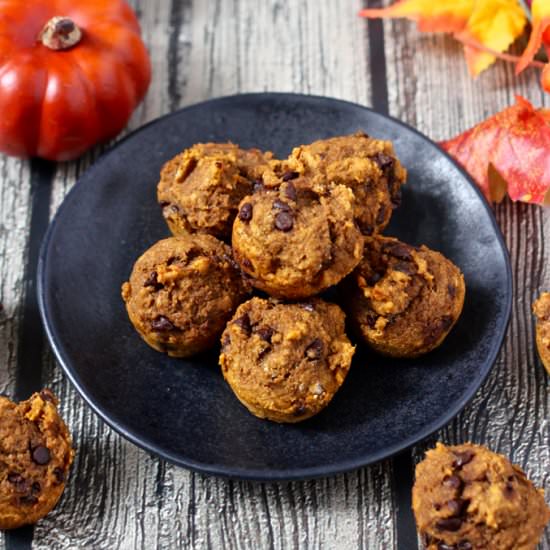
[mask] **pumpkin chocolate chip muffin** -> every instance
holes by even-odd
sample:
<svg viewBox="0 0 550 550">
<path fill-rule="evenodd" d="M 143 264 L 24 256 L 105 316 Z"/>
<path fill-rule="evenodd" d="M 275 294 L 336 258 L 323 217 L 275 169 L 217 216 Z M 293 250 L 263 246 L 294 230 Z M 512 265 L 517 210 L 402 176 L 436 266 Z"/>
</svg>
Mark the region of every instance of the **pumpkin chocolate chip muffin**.
<svg viewBox="0 0 550 550">
<path fill-rule="evenodd" d="M 481 446 L 469 443 L 448 447 L 438 443 L 435 449 L 427 451 L 425 459 L 416 466 L 416 479 L 412 494 L 412 503 L 418 529 L 424 540 L 427 550 L 535 550 L 545 526 L 550 519 L 550 510 L 546 504 L 542 491 L 537 490 L 519 467 L 510 463 L 508 459 Z"/>
<path fill-rule="evenodd" d="M 355 134 L 316 141 L 309 145 L 302 145 L 294 149 L 284 164 L 285 174 L 294 172 L 309 179 L 314 187 L 323 189 L 327 184 L 341 184 L 350 188 L 355 196 L 354 213 L 358 226 L 365 235 L 381 232 L 389 223 L 393 209 L 401 203 L 401 187 L 406 179 L 406 171 L 402 166 L 396 156 L 391 142 L 371 138 L 361 131 Z"/>
<path fill-rule="evenodd" d="M 237 265 L 233 260 L 230 247 L 209 235 L 195 234 L 169 238 L 159 241 L 144 253 L 135 264 L 129 281 L 122 285 L 122 294 L 130 320 L 143 339 L 153 348 L 174 357 L 185 357 L 207 349 L 215 343 L 238 305 L 247 297 L 247 289 Z"/>
<path fill-rule="evenodd" d="M 43 390 L 34 394 L 27 400 L 17 404 L 5 397 L 0 396 L 0 529 L 11 529 L 35 523 L 53 509 L 64 491 L 65 484 L 74 455 L 70 434 L 65 424 L 57 412 L 58 401 L 50 390 Z"/>
<path fill-rule="evenodd" d="M 543 292 L 540 296 L 533 304 L 533 312 L 535 315 L 537 320 L 536 327 L 536 342 L 539 355 L 544 366 L 550 375 L 550 292 Z"/>
<path fill-rule="evenodd" d="M 361 259 L 363 247 L 363 238 L 353 219 L 354 198 L 352 192 L 345 186 L 327 186 L 323 194 L 289 180 L 274 189 L 263 189 L 242 200 L 234 225 L 232 242 L 236 259 L 255 287 L 279 298 L 300 299 L 314 295 L 337 283 L 351 271 Z"/>
<path fill-rule="evenodd" d="M 331 400 L 343 382 L 349 370 L 354 350 L 344 332 L 344 314 L 339 307 L 316 298 L 302 303 L 285 303 L 272 299 L 264 299 L 255 297 L 240 306 L 222 335 L 222 349 L 220 363 L 224 377 L 238 398 L 252 414 L 278 422 L 294 423 L 304 420 L 320 412 Z"/>
<path fill-rule="evenodd" d="M 231 229 L 238 205 L 242 198 L 253 192 L 254 182 L 260 181 L 271 155 L 255 149 L 244 150 L 231 143 L 207 143 L 197 144 L 178 155 L 164 165 L 158 186 L 157 195 L 165 220 L 174 235 L 196 232 L 210 234 L 224 240 L 230 240 Z"/>
<path fill-rule="evenodd" d="M 346 282 L 347 298 L 347 310 L 353 326 L 366 343 L 380 353 L 395 357 L 415 357 L 433 350 L 441 344 L 461 314 L 465 295 L 465 286 L 463 276 L 458 268 L 441 254 L 423 246 L 416 248 L 389 237 L 374 236 L 365 238 L 364 256 L 358 267 Z"/>
</svg>

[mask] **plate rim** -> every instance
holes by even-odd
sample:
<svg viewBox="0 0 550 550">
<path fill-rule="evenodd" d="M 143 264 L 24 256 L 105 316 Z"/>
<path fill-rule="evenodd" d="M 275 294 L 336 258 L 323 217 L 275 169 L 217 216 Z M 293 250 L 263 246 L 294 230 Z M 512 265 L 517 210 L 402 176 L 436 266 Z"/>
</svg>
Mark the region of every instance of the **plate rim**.
<svg viewBox="0 0 550 550">
<path fill-rule="evenodd" d="M 502 232 L 490 205 L 469 174 L 439 145 L 417 129 L 390 115 L 351 101 L 326 96 L 287 92 L 254 92 L 221 96 L 194 103 L 156 118 L 137 128 L 109 147 L 82 173 L 64 198 L 50 222 L 41 244 L 37 268 L 37 281 L 36 290 L 41 320 L 50 346 L 57 362 L 74 387 L 87 404 L 105 423 L 130 442 L 149 453 L 178 466 L 203 474 L 232 479 L 263 482 L 298 481 L 333 476 L 358 469 L 390 458 L 423 441 L 448 424 L 472 401 L 493 368 L 506 336 L 511 317 L 513 293 L 513 276 L 510 257 Z M 83 178 L 88 171 L 101 165 L 112 152 L 144 130 L 180 113 L 213 104 L 229 103 L 247 98 L 265 100 L 290 99 L 301 101 L 313 100 L 323 102 L 337 103 L 365 110 L 406 129 L 436 149 L 454 165 L 474 190 L 488 215 L 498 244 L 503 254 L 507 287 L 506 299 L 501 320 L 497 326 L 498 338 L 494 340 L 485 363 L 487 367 L 470 382 L 462 398 L 447 412 L 415 434 L 384 450 L 370 455 L 368 459 L 358 458 L 317 466 L 278 470 L 255 468 L 245 468 L 206 463 L 184 458 L 176 453 L 172 453 L 145 439 L 115 420 L 95 402 L 94 397 L 88 393 L 71 365 L 71 360 L 64 354 L 62 342 L 56 335 L 49 313 L 46 295 L 46 279 L 48 254 L 57 223 L 65 210 L 71 196 L 83 185 Z"/>
</svg>

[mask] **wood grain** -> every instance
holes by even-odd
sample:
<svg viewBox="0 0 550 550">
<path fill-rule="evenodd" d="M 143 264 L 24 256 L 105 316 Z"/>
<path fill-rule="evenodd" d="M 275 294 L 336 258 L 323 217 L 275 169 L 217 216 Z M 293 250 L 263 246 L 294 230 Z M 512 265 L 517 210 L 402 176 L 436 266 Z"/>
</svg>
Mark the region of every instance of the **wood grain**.
<svg viewBox="0 0 550 550">
<path fill-rule="evenodd" d="M 35 528 L 34 549 L 144 549 L 161 548 L 396 549 L 396 515 L 390 462 L 324 480 L 279 484 L 254 484 L 207 477 L 174 467 L 129 444 L 98 419 L 74 391 L 51 356 L 45 352 L 43 379 L 62 398 L 64 415 L 74 436 L 77 456 L 71 480 L 59 507 Z M 366 22 L 356 16 L 362 1 L 314 0 L 134 0 L 153 62 L 154 78 L 149 94 L 130 122 L 129 131 L 162 114 L 211 97 L 247 91 L 292 91 L 332 96 L 368 104 L 372 94 Z M 549 253 L 543 242 L 550 237 L 550 214 L 538 208 L 506 202 L 495 210 L 511 253 L 515 280 L 515 307 L 506 342 L 495 369 L 470 406 L 437 437 L 449 442 L 471 439 L 508 454 L 550 493 L 549 408 L 548 379 L 535 355 L 530 303 L 541 287 L 550 288 Z M 390 113 L 412 124 L 436 140 L 453 135 L 512 102 L 517 91 L 539 104 L 546 101 L 532 71 L 516 80 L 510 67 L 500 64 L 474 82 L 468 77 L 460 49 L 451 39 L 421 35 L 407 22 L 384 23 Z M 0 303 L 0 392 L 14 392 L 16 354 L 30 207 L 29 164 L 0 156 Z M 53 186 L 50 212 L 52 216 L 80 174 L 99 156 L 105 147 L 98 147 L 76 162 L 59 165 Z M 428 443 L 413 450 L 418 461 Z M 550 550 L 549 533 L 540 548 Z"/>
</svg>

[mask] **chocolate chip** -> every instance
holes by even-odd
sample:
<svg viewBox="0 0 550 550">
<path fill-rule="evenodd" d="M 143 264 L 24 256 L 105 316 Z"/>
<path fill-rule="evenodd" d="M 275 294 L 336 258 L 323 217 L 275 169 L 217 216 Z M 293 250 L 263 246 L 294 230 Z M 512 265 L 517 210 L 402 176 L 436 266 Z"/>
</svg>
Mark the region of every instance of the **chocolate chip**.
<svg viewBox="0 0 550 550">
<path fill-rule="evenodd" d="M 376 217 L 375 224 L 380 225 L 385 222 L 387 209 L 386 209 L 385 205 L 381 204 Z"/>
<path fill-rule="evenodd" d="M 454 299 L 456 295 L 456 288 L 454 285 L 450 284 L 448 284 L 447 288 L 449 296 Z"/>
<path fill-rule="evenodd" d="M 459 490 L 463 487 L 463 483 L 461 479 L 459 477 L 455 475 L 450 475 L 452 476 L 446 476 L 443 481 L 442 484 L 447 487 L 457 490 Z"/>
<path fill-rule="evenodd" d="M 514 492 L 514 488 L 512 484 L 508 482 L 505 486 L 504 493 L 507 498 L 511 498 Z"/>
<path fill-rule="evenodd" d="M 441 519 L 436 522 L 436 528 L 443 531 L 449 531 L 453 532 L 459 530 L 462 524 L 462 519 L 454 517 L 447 518 Z"/>
<path fill-rule="evenodd" d="M 285 212 L 291 212 L 292 210 L 290 206 L 286 203 L 278 199 L 276 199 L 273 203 L 272 207 L 275 209 Z"/>
<path fill-rule="evenodd" d="M 461 516 L 464 514 L 469 504 L 469 500 L 463 499 L 457 498 L 459 499 L 453 499 L 448 501 L 447 504 L 452 516 L 456 517 Z"/>
<path fill-rule="evenodd" d="M 55 404 L 56 400 L 54 394 L 48 389 L 46 388 L 42 390 L 41 389 L 40 394 L 41 398 L 45 401 Z"/>
<path fill-rule="evenodd" d="M 394 163 L 394 159 L 390 156 L 382 152 L 380 152 L 371 157 L 374 162 L 378 165 L 380 169 L 384 171 L 391 167 L 393 167 Z"/>
<path fill-rule="evenodd" d="M 292 230 L 294 221 L 292 216 L 290 213 L 282 211 L 277 214 L 275 218 L 275 227 L 279 230 L 285 232 Z"/>
<path fill-rule="evenodd" d="M 38 498 L 36 496 L 32 495 L 25 495 L 20 497 L 19 496 L 19 501 L 21 504 L 28 505 L 32 505 L 37 503 L 38 502 Z"/>
<path fill-rule="evenodd" d="M 384 251 L 388 254 L 401 260 L 412 260 L 411 252 L 410 251 L 410 247 L 406 245 L 401 243 L 393 244 L 384 246 Z"/>
<path fill-rule="evenodd" d="M 253 266 L 250 260 L 246 258 L 243 258 L 241 262 L 242 266 L 247 269 L 252 271 L 253 270 Z"/>
<path fill-rule="evenodd" d="M 370 327 L 368 328 L 374 329 L 378 318 L 379 317 L 374 314 L 368 313 L 366 318 L 367 324 Z"/>
<path fill-rule="evenodd" d="M 455 545 L 448 545 L 446 544 L 447 543 L 439 542 L 437 546 L 437 550 L 457 550 Z"/>
<path fill-rule="evenodd" d="M 48 448 L 43 446 L 36 446 L 32 451 L 32 459 L 36 464 L 41 465 L 45 465 L 49 463 L 51 458 L 50 452 Z"/>
<path fill-rule="evenodd" d="M 272 350 L 271 346 L 266 346 L 263 350 L 262 349 L 258 355 L 258 360 L 260 361 Z"/>
<path fill-rule="evenodd" d="M 150 273 L 150 274 L 143 284 L 144 287 L 153 287 L 155 291 L 156 290 L 159 290 L 163 288 L 163 285 L 157 281 L 157 277 L 158 275 L 156 271 L 154 271 Z"/>
<path fill-rule="evenodd" d="M 61 468 L 58 467 L 54 468 L 53 473 L 55 477 L 58 484 L 64 483 L 65 479 L 65 475 L 64 471 Z"/>
<path fill-rule="evenodd" d="M 243 204 L 239 212 L 238 216 L 241 221 L 245 222 L 249 222 L 252 218 L 253 213 L 253 209 L 252 204 L 247 202 Z"/>
<path fill-rule="evenodd" d="M 32 494 L 36 494 L 40 493 L 41 489 L 41 486 L 39 482 L 34 482 L 31 487 Z"/>
<path fill-rule="evenodd" d="M 170 205 L 170 202 L 166 201 L 163 201 L 159 202 L 159 204 L 161 207 L 163 209 Z"/>
<path fill-rule="evenodd" d="M 373 233 L 374 229 L 370 224 L 363 223 L 362 222 L 360 226 L 361 232 L 365 235 L 370 235 Z"/>
<path fill-rule="evenodd" d="M 306 411 L 307 410 L 305 406 L 303 405 L 299 405 L 293 412 L 293 416 L 299 416 L 303 415 Z"/>
<path fill-rule="evenodd" d="M 398 261 L 394 266 L 393 266 L 396 271 L 399 271 L 408 275 L 413 275 L 417 273 L 417 268 L 415 263 L 411 262 Z"/>
<path fill-rule="evenodd" d="M 175 328 L 174 324 L 170 320 L 164 316 L 159 316 L 151 322 L 151 327 L 153 331 L 160 332 L 168 332 L 174 330 Z"/>
<path fill-rule="evenodd" d="M 249 316 L 246 313 L 234 321 L 234 325 L 235 324 L 241 328 L 248 335 L 250 335 L 251 331 L 251 325 Z"/>
<path fill-rule="evenodd" d="M 253 187 L 253 192 L 256 193 L 261 191 L 264 189 L 264 185 L 262 180 L 261 179 L 257 179 L 252 181 Z"/>
<path fill-rule="evenodd" d="M 301 307 L 307 311 L 311 312 L 315 311 L 315 308 L 313 304 L 309 303 L 303 303 L 302 305 L 301 303 Z"/>
<path fill-rule="evenodd" d="M 293 171 L 286 171 L 282 176 L 282 180 L 283 182 L 287 182 L 291 180 L 295 179 L 299 177 L 299 172 Z"/>
<path fill-rule="evenodd" d="M 457 469 L 461 469 L 465 465 L 469 463 L 475 457 L 475 453 L 469 450 L 464 451 L 452 451 L 456 458 L 453 464 L 453 468 Z"/>
<path fill-rule="evenodd" d="M 320 359 L 323 353 L 323 343 L 320 339 L 316 339 L 312 341 L 310 345 L 306 348 L 305 353 L 306 357 L 310 360 L 316 360 Z"/>
<path fill-rule="evenodd" d="M 373 286 L 383 277 L 379 273 L 375 272 L 373 273 L 367 277 L 366 281 L 368 286 Z"/>
<path fill-rule="evenodd" d="M 14 485 L 15 490 L 20 493 L 24 493 L 28 491 L 29 485 L 27 481 L 23 476 L 18 473 L 10 472 L 7 476 L 7 480 Z"/>
<path fill-rule="evenodd" d="M 254 331 L 261 339 L 269 343 L 271 343 L 272 337 L 274 333 L 275 332 L 273 328 L 265 326 L 263 326 Z"/>
<path fill-rule="evenodd" d="M 286 186 L 285 190 L 285 194 L 289 200 L 296 201 L 297 201 L 297 192 L 295 186 L 290 181 Z"/>
<path fill-rule="evenodd" d="M 469 541 L 465 540 L 463 540 L 459 542 L 456 548 L 458 549 L 456 550 L 473 550 L 473 546 L 472 545 Z"/>
</svg>

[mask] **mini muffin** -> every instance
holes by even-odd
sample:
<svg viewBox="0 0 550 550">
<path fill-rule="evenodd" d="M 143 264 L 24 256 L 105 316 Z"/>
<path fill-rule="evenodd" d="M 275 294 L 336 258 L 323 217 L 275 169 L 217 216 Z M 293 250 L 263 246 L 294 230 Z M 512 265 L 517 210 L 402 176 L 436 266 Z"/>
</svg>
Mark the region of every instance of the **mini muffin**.
<svg viewBox="0 0 550 550">
<path fill-rule="evenodd" d="M 355 218 L 361 231 L 366 235 L 381 232 L 389 223 L 393 209 L 401 203 L 401 185 L 406 181 L 406 171 L 402 166 L 396 156 L 391 142 L 371 138 L 362 131 L 355 134 L 322 140 L 295 148 L 283 166 L 286 176 L 293 173 L 308 178 L 314 187 L 323 189 L 327 184 L 341 184 L 351 188 L 356 198 L 354 209 Z"/>
<path fill-rule="evenodd" d="M 352 271 L 361 259 L 363 247 L 363 238 L 353 219 L 354 196 L 346 186 L 327 186 L 323 195 L 305 187 L 295 186 L 292 181 L 282 182 L 279 188 L 262 190 L 242 200 L 234 225 L 232 242 L 236 259 L 245 273 L 249 275 L 252 285 L 276 297 L 291 299 L 300 299 L 314 295 L 335 284 Z"/>
<path fill-rule="evenodd" d="M 433 350 L 441 344 L 461 314 L 465 295 L 465 286 L 463 276 L 458 268 L 441 254 L 423 246 L 417 248 L 388 237 L 374 236 L 365 238 L 364 256 L 359 266 L 346 282 L 348 292 L 347 308 L 353 326 L 366 343 L 380 353 L 395 357 L 415 357 Z"/>
<path fill-rule="evenodd" d="M 220 359 L 223 375 L 240 401 L 255 416 L 278 422 L 293 423 L 307 419 L 320 412 L 331 400 L 343 382 L 349 370 L 354 350 L 344 332 L 344 314 L 339 307 L 316 298 L 302 303 L 285 303 L 272 299 L 264 299 L 255 297 L 240 306 L 222 336 L 222 350 Z"/>
<path fill-rule="evenodd" d="M 74 455 L 69 431 L 57 411 L 58 400 L 48 389 L 32 395 L 28 400 L 17 404 L 5 397 L 0 397 L 0 529 L 12 529 L 35 523 L 53 509 L 64 491 L 65 484 Z"/>
<path fill-rule="evenodd" d="M 272 154 L 254 149 L 244 150 L 231 143 L 207 143 L 194 145 L 165 164 L 162 170 L 157 194 L 166 222 L 174 235 L 199 232 L 212 235 L 224 240 L 229 240 L 238 205 L 242 198 L 253 191 L 254 182 L 259 180 Z"/>
<path fill-rule="evenodd" d="M 237 307 L 247 296 L 247 289 L 240 272 L 232 257 L 230 247 L 209 235 L 196 234 L 169 238 L 158 242 L 145 252 L 135 263 L 129 282 L 123 283 L 122 294 L 130 320 L 143 339 L 153 348 L 174 357 L 185 357 L 207 349 L 215 343 Z"/>
<path fill-rule="evenodd" d="M 533 312 L 537 318 L 536 331 L 536 341 L 539 355 L 544 366 L 550 375 L 550 292 L 545 292 L 540 295 L 540 298 L 533 303 Z"/>
<path fill-rule="evenodd" d="M 536 489 L 519 467 L 510 463 L 508 459 L 481 446 L 469 443 L 451 447 L 438 443 L 435 449 L 428 451 L 425 458 L 416 468 L 416 479 L 412 494 L 412 503 L 418 530 L 428 550 L 534 550 L 542 536 L 545 525 L 550 519 L 550 510 L 545 503 L 543 492 Z"/>
</svg>

